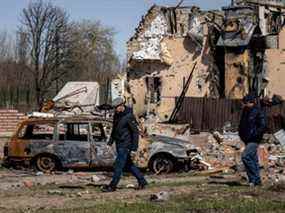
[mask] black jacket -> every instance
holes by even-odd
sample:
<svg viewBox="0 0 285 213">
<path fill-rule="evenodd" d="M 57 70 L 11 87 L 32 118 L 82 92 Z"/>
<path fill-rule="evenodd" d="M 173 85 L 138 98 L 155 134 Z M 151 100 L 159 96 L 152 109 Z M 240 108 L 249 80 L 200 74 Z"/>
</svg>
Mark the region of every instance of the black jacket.
<svg viewBox="0 0 285 213">
<path fill-rule="evenodd" d="M 260 107 L 256 106 L 252 108 L 245 108 L 243 109 L 241 118 L 239 126 L 239 135 L 242 141 L 246 144 L 252 142 L 256 143 L 260 143 L 263 137 L 263 135 L 266 129 L 266 117 L 265 113 Z"/>
<path fill-rule="evenodd" d="M 114 114 L 113 122 L 113 126 L 111 136 L 109 143 L 111 145 L 114 141 L 116 144 L 117 148 L 122 147 L 127 148 L 132 151 L 136 151 L 138 148 L 139 135 L 138 124 L 133 113 L 132 109 L 128 107 L 126 107 L 124 112 Z"/>
</svg>

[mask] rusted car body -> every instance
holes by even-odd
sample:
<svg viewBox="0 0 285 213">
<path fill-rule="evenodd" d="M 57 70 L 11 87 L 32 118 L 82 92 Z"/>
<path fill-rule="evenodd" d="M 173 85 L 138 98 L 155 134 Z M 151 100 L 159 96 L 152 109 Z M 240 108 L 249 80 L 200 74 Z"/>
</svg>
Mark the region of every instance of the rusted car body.
<svg viewBox="0 0 285 213">
<path fill-rule="evenodd" d="M 115 146 L 111 147 L 107 145 L 108 138 L 110 134 L 112 123 L 108 120 L 96 117 L 70 117 L 68 118 L 31 118 L 20 123 L 15 133 L 11 139 L 4 147 L 4 161 L 6 165 L 16 165 L 20 164 L 33 165 L 39 170 L 44 172 L 61 168 L 85 168 L 112 167 L 116 156 Z M 145 162 L 138 165 L 141 167 L 148 167 L 157 173 L 163 171 L 169 172 L 174 169 L 175 163 L 179 162 L 185 164 L 189 163 L 191 157 L 191 153 L 196 149 L 184 141 L 178 139 L 159 136 L 152 136 L 148 138 L 149 144 L 139 151 L 138 161 Z"/>
</svg>

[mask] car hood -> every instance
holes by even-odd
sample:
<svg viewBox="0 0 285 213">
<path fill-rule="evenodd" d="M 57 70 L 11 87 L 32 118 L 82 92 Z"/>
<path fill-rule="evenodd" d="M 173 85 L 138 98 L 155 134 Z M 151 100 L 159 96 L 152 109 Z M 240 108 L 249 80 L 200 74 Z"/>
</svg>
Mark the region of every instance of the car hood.
<svg viewBox="0 0 285 213">
<path fill-rule="evenodd" d="M 196 147 L 192 144 L 191 144 L 188 142 L 184 140 L 179 139 L 171 137 L 159 135 L 151 135 L 150 138 L 153 142 L 159 142 L 169 145 L 178 146 L 182 148 L 191 149 L 196 149 Z"/>
</svg>

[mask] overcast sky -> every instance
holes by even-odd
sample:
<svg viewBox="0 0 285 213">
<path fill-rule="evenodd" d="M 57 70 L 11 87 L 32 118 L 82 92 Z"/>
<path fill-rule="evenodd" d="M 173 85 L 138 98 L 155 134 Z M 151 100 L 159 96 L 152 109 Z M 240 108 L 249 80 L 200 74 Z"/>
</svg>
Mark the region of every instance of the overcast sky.
<svg viewBox="0 0 285 213">
<path fill-rule="evenodd" d="M 71 19 L 76 20 L 84 19 L 99 20 L 105 25 L 113 27 L 117 33 L 115 38 L 116 40 L 116 50 L 122 59 L 126 51 L 125 44 L 134 32 L 134 30 L 141 18 L 154 3 L 159 5 L 172 6 L 177 4 L 180 0 L 49 0 L 54 3 L 54 4 L 64 8 L 70 15 Z M 11 32 L 15 31 L 19 25 L 19 17 L 23 8 L 27 6 L 30 0 L 1 0 L 0 11 L 0 30 L 7 30 Z M 191 6 L 192 5 L 196 5 L 204 9 L 217 9 L 230 4 L 230 0 L 185 0 L 183 5 Z"/>
</svg>

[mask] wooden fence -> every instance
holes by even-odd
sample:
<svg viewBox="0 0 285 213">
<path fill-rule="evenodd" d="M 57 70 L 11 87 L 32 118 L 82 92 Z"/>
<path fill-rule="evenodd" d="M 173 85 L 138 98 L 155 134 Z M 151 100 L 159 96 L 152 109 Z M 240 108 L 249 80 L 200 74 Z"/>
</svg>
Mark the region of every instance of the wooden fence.
<svg viewBox="0 0 285 213">
<path fill-rule="evenodd" d="M 241 113 L 241 104 L 240 100 L 218 99 L 205 98 L 185 97 L 184 101 L 180 110 L 177 116 L 177 123 L 187 123 L 191 124 L 192 128 L 201 131 L 218 130 L 222 130 L 226 123 L 230 123 L 233 129 L 237 130 Z M 285 103 L 279 105 L 265 108 L 267 116 L 268 130 L 270 132 L 274 132 L 282 128 L 284 119 L 282 118 L 285 114 Z"/>
</svg>

